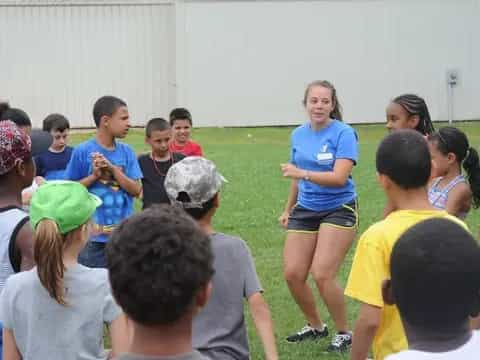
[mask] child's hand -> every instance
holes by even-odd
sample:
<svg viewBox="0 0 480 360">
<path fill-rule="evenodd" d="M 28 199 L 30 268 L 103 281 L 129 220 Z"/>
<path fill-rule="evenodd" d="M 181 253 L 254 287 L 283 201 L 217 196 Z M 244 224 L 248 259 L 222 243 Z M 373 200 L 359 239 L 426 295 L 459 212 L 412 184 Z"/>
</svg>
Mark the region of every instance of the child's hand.
<svg viewBox="0 0 480 360">
<path fill-rule="evenodd" d="M 110 161 L 102 154 L 98 154 L 96 159 L 100 162 L 102 168 L 109 170 L 112 172 L 114 167 Z"/>
<path fill-rule="evenodd" d="M 99 153 L 92 153 L 91 156 L 92 156 L 92 160 L 93 174 L 96 178 L 100 178 L 102 174 L 102 170 L 104 167 L 104 165 Z"/>
<path fill-rule="evenodd" d="M 112 163 L 102 154 L 97 152 L 92 154 L 94 168 L 106 169 L 112 171 L 113 171 L 113 167 Z"/>
<path fill-rule="evenodd" d="M 46 181 L 42 176 L 36 176 L 34 179 L 35 183 L 39 186 L 43 185 Z"/>
</svg>

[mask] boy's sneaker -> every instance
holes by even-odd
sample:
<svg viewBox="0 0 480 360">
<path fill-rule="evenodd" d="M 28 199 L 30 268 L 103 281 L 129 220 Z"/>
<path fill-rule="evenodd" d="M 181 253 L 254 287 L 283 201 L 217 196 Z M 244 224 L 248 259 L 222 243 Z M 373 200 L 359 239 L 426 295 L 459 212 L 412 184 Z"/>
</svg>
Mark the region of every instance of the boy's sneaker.
<svg viewBox="0 0 480 360">
<path fill-rule="evenodd" d="M 346 351 L 351 347 L 352 343 L 352 332 L 348 332 L 346 333 L 337 333 L 333 338 L 330 344 L 327 349 L 328 352 L 341 352 Z"/>
<path fill-rule="evenodd" d="M 287 342 L 300 342 L 308 339 L 311 340 L 318 340 L 324 338 L 328 336 L 328 329 L 326 325 L 324 323 L 323 329 L 320 330 L 312 327 L 308 324 L 301 329 L 301 330 L 296 333 L 291 335 L 286 338 Z"/>
</svg>

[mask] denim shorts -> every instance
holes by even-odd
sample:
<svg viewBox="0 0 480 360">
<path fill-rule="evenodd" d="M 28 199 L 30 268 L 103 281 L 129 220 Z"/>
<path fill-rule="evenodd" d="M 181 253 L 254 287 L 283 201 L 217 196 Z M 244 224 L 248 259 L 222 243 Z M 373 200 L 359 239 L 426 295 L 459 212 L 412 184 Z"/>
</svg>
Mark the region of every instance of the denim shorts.
<svg viewBox="0 0 480 360">
<path fill-rule="evenodd" d="M 292 209 L 289 216 L 287 230 L 291 232 L 317 232 L 322 224 L 328 225 L 344 229 L 358 229 L 359 218 L 357 210 L 357 202 L 355 200 L 336 209 L 323 211 L 315 211 L 304 208 L 298 204 Z"/>
<path fill-rule="evenodd" d="M 105 249 L 106 243 L 90 241 L 88 241 L 85 247 L 80 254 L 78 259 L 79 263 L 85 266 L 92 268 L 107 268 L 105 253 Z"/>
</svg>

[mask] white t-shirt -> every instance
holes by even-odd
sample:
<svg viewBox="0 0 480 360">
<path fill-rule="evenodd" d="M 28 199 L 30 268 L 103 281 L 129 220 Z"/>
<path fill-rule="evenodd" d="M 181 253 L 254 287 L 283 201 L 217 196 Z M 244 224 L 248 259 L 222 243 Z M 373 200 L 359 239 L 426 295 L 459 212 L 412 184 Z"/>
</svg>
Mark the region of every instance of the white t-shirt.
<svg viewBox="0 0 480 360">
<path fill-rule="evenodd" d="M 480 359 L 480 332 L 477 331 L 473 333 L 472 337 L 466 344 L 459 348 L 455 350 L 447 352 L 436 353 L 419 351 L 415 350 L 407 350 L 390 356 L 385 359 L 390 360 L 472 360 L 476 360 Z"/>
</svg>

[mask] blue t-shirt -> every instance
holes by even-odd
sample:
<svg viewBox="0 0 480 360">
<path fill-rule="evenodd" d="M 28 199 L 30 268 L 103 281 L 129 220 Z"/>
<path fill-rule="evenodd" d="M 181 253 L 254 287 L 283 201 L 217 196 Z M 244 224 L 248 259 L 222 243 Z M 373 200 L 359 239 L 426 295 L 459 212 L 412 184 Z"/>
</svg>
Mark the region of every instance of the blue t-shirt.
<svg viewBox="0 0 480 360">
<path fill-rule="evenodd" d="M 92 154 L 96 152 L 103 154 L 113 165 L 118 166 L 122 169 L 126 176 L 133 180 L 138 180 L 143 177 L 135 154 L 133 150 L 129 145 L 115 141 L 115 149 L 111 150 L 105 149 L 97 143 L 95 139 L 91 139 L 77 146 L 74 150 L 72 156 L 65 173 L 66 179 L 77 181 L 91 175 L 93 171 Z M 108 228 L 112 228 L 134 212 L 133 201 L 133 197 L 118 185 L 110 172 L 105 172 L 100 179 L 90 186 L 89 191 L 102 199 L 103 203 L 96 211 L 93 217 L 93 221 L 97 224 Z M 92 241 L 101 242 L 105 242 L 109 239 L 107 234 L 92 236 Z"/>
<path fill-rule="evenodd" d="M 349 159 L 356 163 L 358 159 L 358 137 L 354 129 L 348 125 L 338 120 L 333 120 L 328 126 L 318 131 L 313 131 L 309 122 L 298 127 L 292 132 L 291 139 L 291 163 L 301 169 L 316 172 L 328 172 L 333 171 L 336 159 Z M 300 206 L 315 211 L 333 210 L 343 205 L 356 199 L 355 185 L 350 175 L 344 186 L 340 187 L 330 187 L 316 184 L 312 182 L 304 180 L 299 180 L 298 185 L 298 197 L 297 201 Z"/>
<path fill-rule="evenodd" d="M 48 150 L 38 155 L 34 158 L 36 166 L 36 174 L 43 177 L 47 180 L 63 180 L 64 178 L 65 170 L 70 160 L 73 151 L 72 147 L 66 146 L 63 151 L 58 153 Z"/>
</svg>

